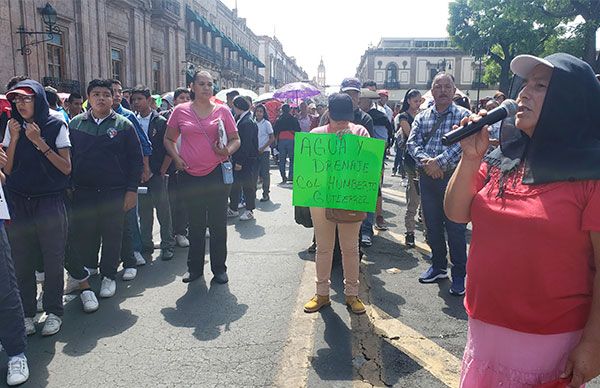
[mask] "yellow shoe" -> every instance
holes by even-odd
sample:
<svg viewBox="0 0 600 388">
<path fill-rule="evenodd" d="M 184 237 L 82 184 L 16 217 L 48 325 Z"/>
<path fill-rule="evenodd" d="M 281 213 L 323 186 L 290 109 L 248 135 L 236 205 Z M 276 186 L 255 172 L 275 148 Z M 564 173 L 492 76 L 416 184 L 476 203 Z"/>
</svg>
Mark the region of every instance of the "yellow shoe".
<svg viewBox="0 0 600 388">
<path fill-rule="evenodd" d="M 362 301 L 356 296 L 346 296 L 346 305 L 350 308 L 353 313 L 358 314 L 363 314 L 367 311 Z"/>
<path fill-rule="evenodd" d="M 329 306 L 331 303 L 330 299 L 328 295 L 326 296 L 315 295 L 313 298 L 304 305 L 304 311 L 308 313 L 312 313 L 316 312 L 325 306 Z"/>
</svg>

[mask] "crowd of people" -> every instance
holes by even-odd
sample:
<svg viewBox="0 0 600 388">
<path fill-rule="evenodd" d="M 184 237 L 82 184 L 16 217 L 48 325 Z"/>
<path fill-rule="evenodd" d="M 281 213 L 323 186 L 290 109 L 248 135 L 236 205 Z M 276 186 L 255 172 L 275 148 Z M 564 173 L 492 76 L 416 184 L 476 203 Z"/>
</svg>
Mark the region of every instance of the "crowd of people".
<svg viewBox="0 0 600 388">
<path fill-rule="evenodd" d="M 518 94 L 519 109 L 513 126 L 492 125 L 458 143 L 445 146 L 441 137 L 455 127 L 479 120 L 487 111 L 472 114 L 479 108 L 457 91 L 452 75 L 442 72 L 433 77 L 429 102 L 415 89 L 408 90 L 400 103 L 390 107 L 388 90 L 377 90 L 376 82 L 347 77 L 325 105 L 311 100 L 268 106 L 232 91 L 223 105 L 214 99 L 214 80 L 209 72 L 197 70 L 190 85 L 174 90 L 172 107 L 160 112 L 149 89 L 141 85 L 125 92 L 119 80 L 94 79 L 87 85 L 86 97 L 73 92 L 63 103 L 56 90 L 22 76 L 8 82 L 6 97 L 12 106 L 0 116 L 0 129 L 4 130 L 0 160 L 1 174 L 10 220 L 0 224 L 0 342 L 9 357 L 7 383 L 15 386 L 27 380 L 26 337 L 37 333 L 36 313 L 47 315 L 40 332 L 45 337 L 59 332 L 63 318 L 63 294 L 78 291 L 83 310 L 91 314 L 99 309 L 99 298 L 110 298 L 116 294 L 118 270 L 123 281 L 132 281 L 156 248 L 162 260 L 172 260 L 177 246 L 188 248 L 185 284 L 204 277 L 204 257 L 208 238 L 211 270 L 215 283 L 227 283 L 227 218 L 255 219 L 257 185 L 262 189 L 261 202 L 270 201 L 270 162 L 279 168 L 282 185 L 293 186 L 294 142 L 296 132 L 350 134 L 384 140 L 386 144 L 376 210 L 363 215 L 333 216 L 327 209 L 311 207 L 309 214 L 314 236 L 308 251 L 316 254 L 316 293 L 303 307 L 310 314 L 328 305 L 332 259 L 339 248 L 343 266 L 345 302 L 352 313 L 363 314 L 367 308 L 358 296 L 360 248 L 373 246 L 374 230 L 388 230 L 383 214 L 383 182 L 387 167 L 406 190 L 405 247 L 414 248 L 417 223 L 421 222 L 431 253 L 431 265 L 417 280 L 425 284 L 448 278 L 448 252 L 451 264 L 450 294 L 464 298 L 470 322 L 461 380 L 462 387 L 527 386 L 561 380 L 576 388 L 600 373 L 600 362 L 595 356 L 600 346 L 600 278 L 594 270 L 600 263 L 600 169 L 600 109 L 600 84 L 587 64 L 566 54 L 557 54 L 546 59 L 520 55 L 511 64 L 513 72 L 526 80 Z M 498 106 L 506 97 L 500 91 L 482 105 L 489 111 Z M 154 211 L 161 231 L 159 245 L 153 241 Z M 466 226 L 471 221 L 473 232 L 468 262 Z M 92 290 L 90 276 L 100 276 L 100 290 Z M 581 120 L 581 125 L 571 126 L 573 116 Z"/>
</svg>

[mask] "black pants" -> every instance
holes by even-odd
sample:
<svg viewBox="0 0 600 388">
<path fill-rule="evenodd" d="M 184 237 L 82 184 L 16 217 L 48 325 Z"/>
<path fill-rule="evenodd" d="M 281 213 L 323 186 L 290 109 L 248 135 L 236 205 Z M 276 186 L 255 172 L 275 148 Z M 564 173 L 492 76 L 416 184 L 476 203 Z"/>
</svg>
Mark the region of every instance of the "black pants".
<svg viewBox="0 0 600 388">
<path fill-rule="evenodd" d="M 22 305 L 16 278 L 14 265 L 12 260 L 10 247 L 5 230 L 4 225 L 0 223 L 0 343 L 6 351 L 8 356 L 11 357 L 24 353 L 26 348 L 26 339 L 25 330 L 23 322 L 24 316 Z"/>
<path fill-rule="evenodd" d="M 97 261 L 98 253 L 102 244 L 102 251 L 100 265 L 100 272 L 104 276 L 114 280 L 119 265 L 125 214 L 123 208 L 125 189 L 87 189 L 77 188 L 73 195 L 73 240 L 78 255 L 71 258 L 68 270 L 75 279 L 82 279 L 82 274 L 88 275 L 82 267 L 87 263 Z"/>
<path fill-rule="evenodd" d="M 139 196 L 138 203 L 138 207 L 142 245 L 143 249 L 148 250 L 153 250 L 153 237 L 154 209 L 156 209 L 156 213 L 160 228 L 161 243 L 160 244 L 161 249 L 170 250 L 174 249 L 175 243 L 172 227 L 172 220 L 167 189 L 168 177 L 163 177 L 159 175 L 154 175 L 144 184 L 148 187 L 148 192 Z"/>
<path fill-rule="evenodd" d="M 64 262 L 68 226 L 63 194 L 41 197 L 27 197 L 9 192 L 8 200 L 12 214 L 12 220 L 7 230 L 15 264 L 16 275 L 20 291 L 25 317 L 34 317 L 37 312 L 36 294 L 37 290 L 35 272 L 40 255 L 41 256 L 45 275 L 43 302 L 43 308 L 46 313 L 52 313 L 59 316 L 63 316 Z"/>
<path fill-rule="evenodd" d="M 188 272 L 203 273 L 206 239 L 205 235 L 207 224 L 210 232 L 210 261 L 213 274 L 218 274 L 226 272 L 227 242 L 226 216 L 227 202 L 230 189 L 230 185 L 224 185 L 223 180 L 221 166 L 217 166 L 212 172 L 205 176 L 196 177 L 185 173 L 180 173 L 181 195 L 188 211 L 189 221 L 189 237 L 190 245 L 188 253 Z"/>
<path fill-rule="evenodd" d="M 135 223 L 138 223 L 138 216 L 137 211 L 138 207 L 134 207 L 125 213 L 122 236 L 120 256 L 121 260 L 123 263 L 123 268 L 137 268 L 136 259 L 134 255 L 135 248 L 134 243 Z"/>
<path fill-rule="evenodd" d="M 246 204 L 246 210 L 255 210 L 256 192 L 256 187 L 257 177 L 255 171 L 256 161 L 252 161 L 242 167 L 240 171 L 234 171 L 234 181 L 231 188 L 230 201 L 229 205 L 232 210 L 237 211 L 242 190 Z"/>
<path fill-rule="evenodd" d="M 171 213 L 173 232 L 174 235 L 187 235 L 188 221 L 187 209 L 182 199 L 181 186 L 181 177 L 183 173 L 177 172 L 169 176 L 168 185 L 168 193 Z"/>
</svg>

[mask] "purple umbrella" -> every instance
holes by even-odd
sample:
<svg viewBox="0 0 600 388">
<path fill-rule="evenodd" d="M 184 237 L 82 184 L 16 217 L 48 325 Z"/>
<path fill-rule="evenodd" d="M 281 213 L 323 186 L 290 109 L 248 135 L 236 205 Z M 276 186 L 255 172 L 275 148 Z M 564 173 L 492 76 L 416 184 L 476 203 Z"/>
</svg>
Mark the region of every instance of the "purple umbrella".
<svg viewBox="0 0 600 388">
<path fill-rule="evenodd" d="M 280 99 L 294 99 L 298 102 L 299 99 L 303 99 L 307 98 L 321 94 L 321 91 L 312 85 L 304 82 L 293 82 L 285 85 L 278 89 L 274 92 L 273 97 Z"/>
</svg>

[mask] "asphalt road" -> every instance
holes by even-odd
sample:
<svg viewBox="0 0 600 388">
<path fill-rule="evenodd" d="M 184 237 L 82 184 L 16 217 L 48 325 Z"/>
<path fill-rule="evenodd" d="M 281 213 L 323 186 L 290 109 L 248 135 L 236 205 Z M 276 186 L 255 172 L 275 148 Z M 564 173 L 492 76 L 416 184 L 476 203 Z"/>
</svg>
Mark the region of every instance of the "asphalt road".
<svg viewBox="0 0 600 388">
<path fill-rule="evenodd" d="M 29 338 L 28 358 L 32 377 L 23 387 L 267 387 L 359 387 L 382 386 L 413 387 L 455 387 L 466 334 L 466 317 L 461 299 L 447 295 L 448 283 L 421 285 L 416 278 L 428 265 L 425 251 L 406 250 L 402 244 L 404 207 L 399 178 L 389 178 L 386 190 L 385 215 L 391 228 L 375 237 L 374 246 L 368 249 L 361 265 L 361 295 L 368 304 L 368 314 L 361 316 L 352 316 L 344 306 L 341 264 L 334 261 L 332 281 L 332 307 L 315 314 L 303 314 L 302 305 L 314 292 L 314 257 L 305 251 L 311 241 L 313 231 L 294 224 L 290 188 L 272 184 L 271 203 L 257 203 L 256 220 L 246 222 L 231 220 L 228 227 L 228 262 L 230 281 L 227 285 L 212 284 L 208 265 L 204 278 L 189 285 L 182 283 L 181 278 L 186 271 L 186 249 L 179 248 L 172 262 L 153 261 L 138 271 L 138 277 L 132 282 L 118 281 L 116 297 L 100 301 L 100 310 L 92 314 L 83 313 L 78 299 L 67 302 L 62 331 L 46 339 L 38 334 Z M 6 355 L 0 355 L 0 375 L 6 375 Z M 278 173 L 272 169 L 272 182 L 278 182 Z M 98 291 L 100 280 L 94 279 L 93 286 Z M 587 387 L 600 387 L 597 382 Z"/>
</svg>

